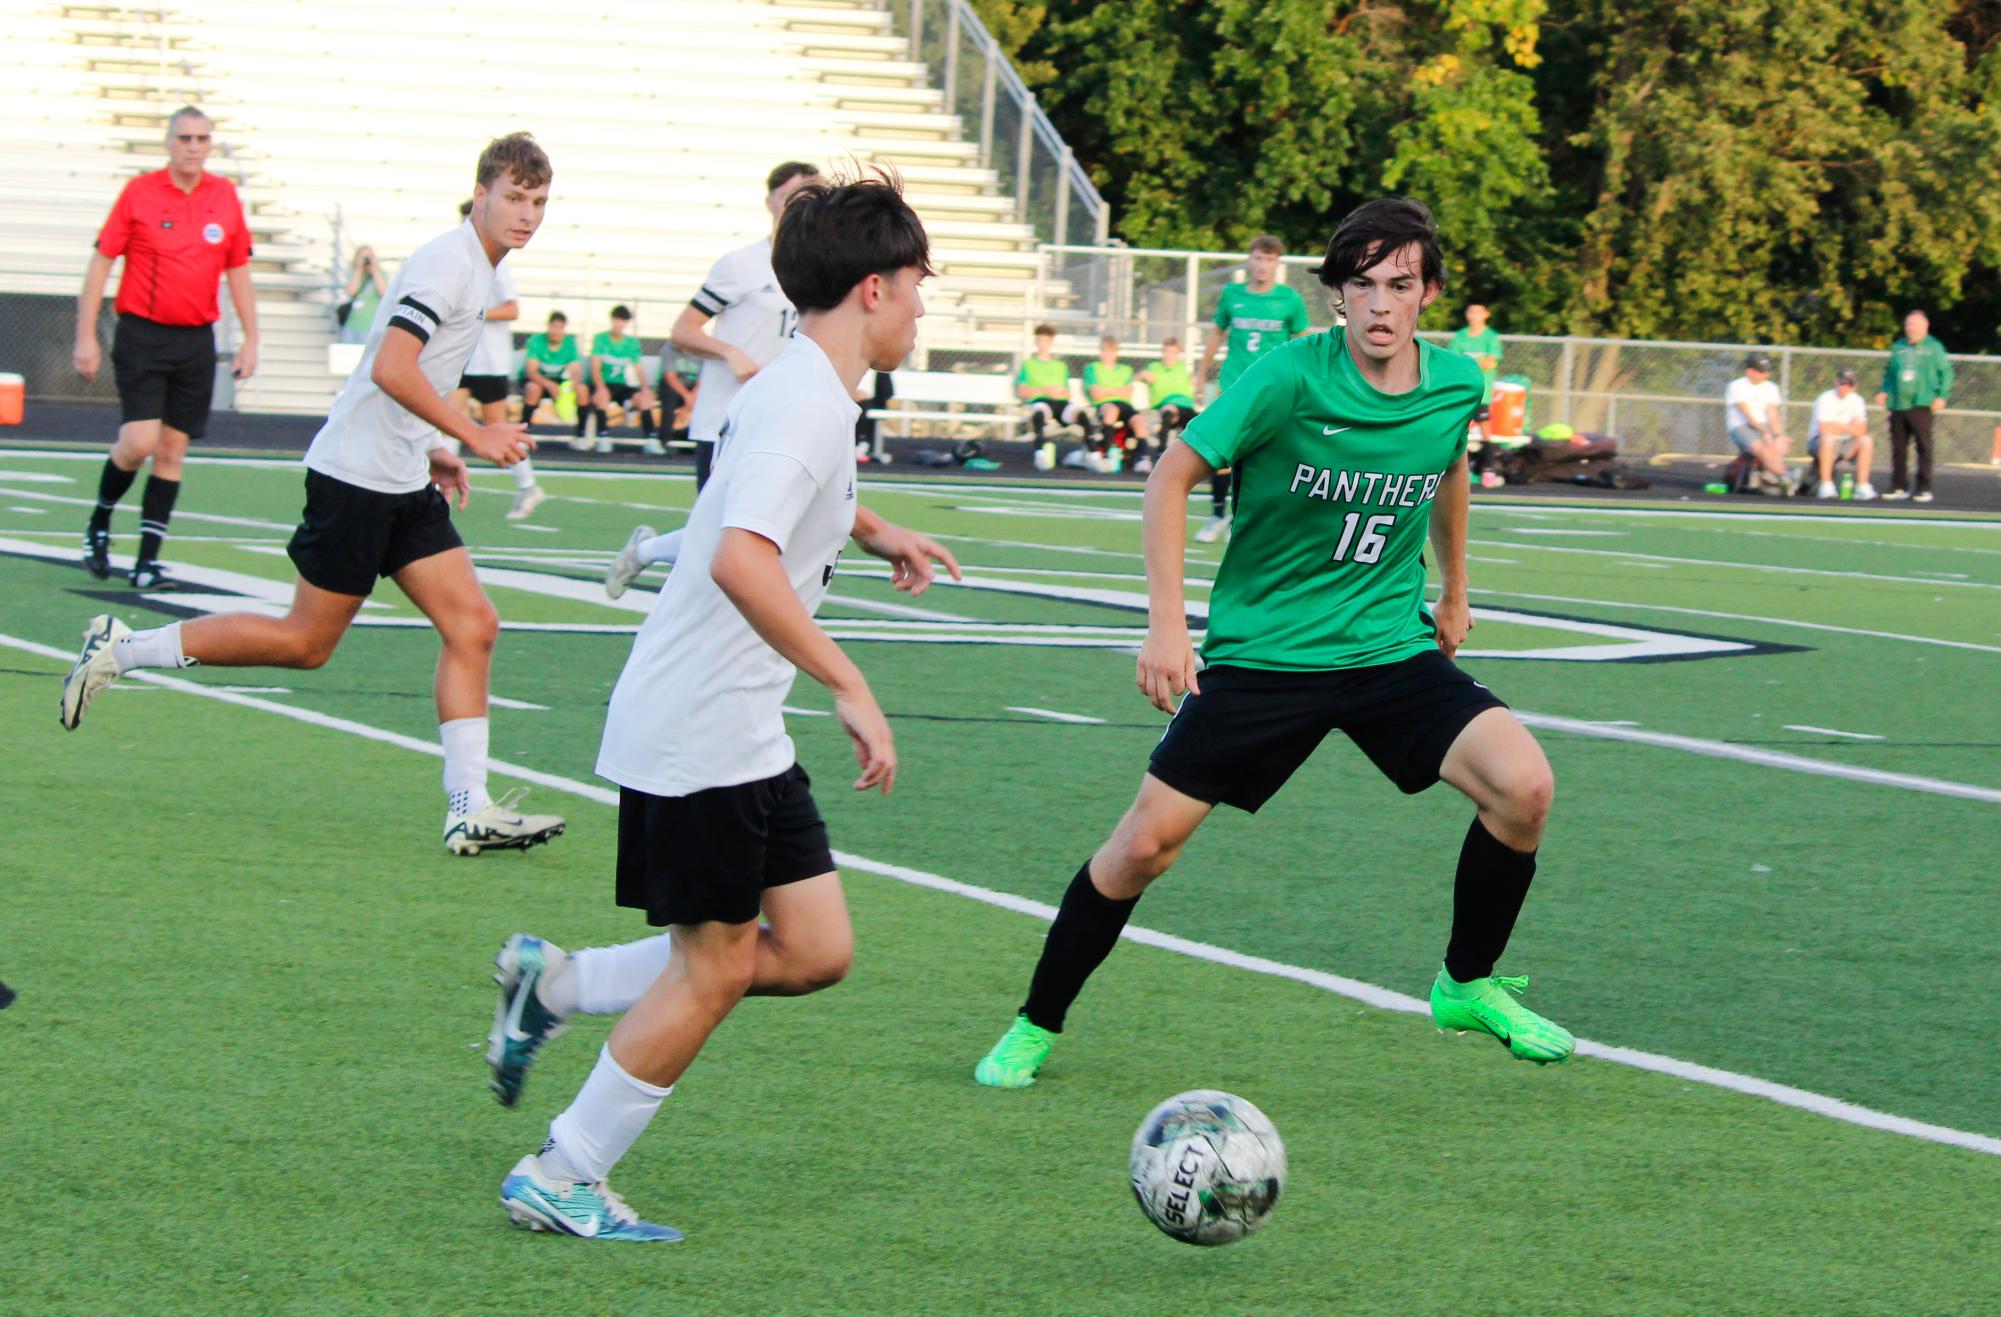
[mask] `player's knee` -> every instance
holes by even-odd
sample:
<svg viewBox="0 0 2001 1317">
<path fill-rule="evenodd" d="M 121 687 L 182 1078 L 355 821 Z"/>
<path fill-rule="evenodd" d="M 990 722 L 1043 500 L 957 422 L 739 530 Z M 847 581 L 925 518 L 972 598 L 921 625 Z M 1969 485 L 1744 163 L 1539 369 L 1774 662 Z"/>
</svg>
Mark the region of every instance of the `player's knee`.
<svg viewBox="0 0 2001 1317">
<path fill-rule="evenodd" d="M 816 948 L 813 956 L 800 966 L 800 986 L 803 993 L 818 992 L 834 986 L 846 978 L 852 967 L 852 940 L 841 944 Z"/>
<path fill-rule="evenodd" d="M 313 631 L 300 630 L 291 634 L 286 666 L 303 670 L 313 670 L 322 667 L 330 660 L 339 640 L 339 634 L 328 635 Z"/>
<path fill-rule="evenodd" d="M 1539 759 L 1533 764 L 1525 766 L 1515 772 L 1504 786 L 1503 808 L 1510 821 L 1521 830 L 1539 834 L 1545 825 L 1552 805 L 1554 793 L 1554 778 L 1547 762 Z"/>
<path fill-rule="evenodd" d="M 1121 870 L 1126 874 L 1147 880 L 1154 879 L 1165 873 L 1177 859 L 1181 848 L 1179 842 L 1167 836 L 1160 830 L 1144 823 L 1122 829 L 1116 855 Z"/>
<path fill-rule="evenodd" d="M 499 619 L 491 603 L 482 598 L 476 606 L 467 608 L 455 622 L 451 629 L 449 641 L 455 648 L 491 653 L 497 642 Z"/>
</svg>

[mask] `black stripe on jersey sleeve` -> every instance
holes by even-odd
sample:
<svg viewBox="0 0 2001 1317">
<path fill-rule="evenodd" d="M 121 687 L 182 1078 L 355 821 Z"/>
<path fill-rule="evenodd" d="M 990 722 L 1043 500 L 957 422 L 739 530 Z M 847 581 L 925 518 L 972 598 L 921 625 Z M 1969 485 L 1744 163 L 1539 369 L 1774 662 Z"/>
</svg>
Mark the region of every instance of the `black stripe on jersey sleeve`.
<svg viewBox="0 0 2001 1317">
<path fill-rule="evenodd" d="M 432 309 L 411 295 L 405 295 L 398 303 L 399 307 L 406 306 L 420 313 L 435 325 L 441 321 L 441 317 Z"/>
<path fill-rule="evenodd" d="M 402 314 L 393 314 L 386 327 L 400 329 L 415 337 L 422 343 L 428 343 L 430 334 L 428 330 Z"/>
<path fill-rule="evenodd" d="M 709 287 L 704 285 L 691 301 L 691 305 L 705 314 L 711 316 L 718 315 L 732 303 Z"/>
<path fill-rule="evenodd" d="M 405 330 L 427 344 L 432 333 L 439 325 L 439 317 L 426 305 L 411 295 L 405 295 L 398 302 L 392 312 L 390 324 Z"/>
</svg>

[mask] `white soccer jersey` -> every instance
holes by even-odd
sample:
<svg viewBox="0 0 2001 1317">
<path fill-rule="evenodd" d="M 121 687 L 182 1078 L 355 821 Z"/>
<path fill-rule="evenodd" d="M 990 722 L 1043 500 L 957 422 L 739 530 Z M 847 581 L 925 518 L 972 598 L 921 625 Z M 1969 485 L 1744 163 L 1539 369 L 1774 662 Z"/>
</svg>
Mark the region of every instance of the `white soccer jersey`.
<svg viewBox="0 0 2001 1317">
<path fill-rule="evenodd" d="M 485 321 L 476 349 L 465 371 L 469 376 L 507 376 L 512 374 L 514 346 L 513 335 L 516 320 Z M 509 263 L 505 257 L 495 269 L 486 309 L 490 310 L 518 298 L 518 286 Z"/>
<path fill-rule="evenodd" d="M 610 701 L 596 772 L 618 784 L 655 795 L 674 796 L 770 778 L 793 766 L 796 755 L 780 709 L 797 674 L 794 666 L 762 640 L 711 577 L 711 563 L 725 527 L 745 528 L 775 543 L 791 586 L 809 613 L 816 612 L 830 585 L 840 553 L 853 530 L 856 505 L 854 427 L 858 409 L 821 347 L 802 334 L 736 396 L 712 477 L 696 501 L 675 567 L 641 629 Z"/>
<path fill-rule="evenodd" d="M 456 386 L 480 338 L 495 270 L 469 220 L 412 252 L 389 287 L 360 359 L 304 457 L 308 468 L 348 483 L 385 493 L 414 492 L 429 483 L 428 451 L 441 443 L 437 430 L 388 397 L 370 378 L 383 340 L 392 327 L 412 333 L 423 343 L 417 362 L 424 377 L 441 395 Z"/>
<path fill-rule="evenodd" d="M 1783 399 L 1777 384 L 1770 379 L 1754 384 L 1746 377 L 1739 377 L 1731 382 L 1726 391 L 1726 428 L 1757 427 L 1770 416 L 1775 427 L 1779 418 L 1776 410 L 1783 407 Z"/>
<path fill-rule="evenodd" d="M 691 304 L 713 318 L 707 329 L 715 337 L 742 350 L 762 367 L 778 358 L 797 324 L 797 313 L 777 283 L 771 264 L 772 240 L 765 238 L 725 255 L 714 265 Z M 725 361 L 705 357 L 700 371 L 698 396 L 690 421 L 689 437 L 698 441 L 716 442 L 731 402 L 743 386 Z"/>
<path fill-rule="evenodd" d="M 1818 396 L 1815 402 L 1808 437 L 1810 442 L 1818 438 L 1823 425 L 1843 424 L 1867 421 L 1867 408 L 1859 390 L 1852 390 L 1845 400 L 1836 389 L 1829 389 Z"/>
</svg>

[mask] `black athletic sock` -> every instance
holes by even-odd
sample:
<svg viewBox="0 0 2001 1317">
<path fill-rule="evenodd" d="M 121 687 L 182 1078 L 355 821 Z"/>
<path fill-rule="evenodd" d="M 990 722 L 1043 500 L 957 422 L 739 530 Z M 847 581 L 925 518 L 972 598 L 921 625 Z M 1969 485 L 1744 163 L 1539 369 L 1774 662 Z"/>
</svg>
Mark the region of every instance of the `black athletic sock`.
<svg viewBox="0 0 2001 1317">
<path fill-rule="evenodd" d="M 141 537 L 136 561 L 142 563 L 157 561 L 164 540 L 181 484 L 178 480 L 164 479 L 155 474 L 149 477 L 142 495 Z"/>
<path fill-rule="evenodd" d="M 711 441 L 695 441 L 695 457 L 694 462 L 698 491 L 707 483 L 712 471 L 715 443 Z"/>
<path fill-rule="evenodd" d="M 127 471 L 120 468 L 108 457 L 101 473 L 96 505 L 89 520 L 89 530 L 100 533 L 109 531 L 113 510 L 137 478 L 137 470 Z"/>
<path fill-rule="evenodd" d="M 1088 978 L 1110 953 L 1139 898 L 1117 901 L 1099 893 L 1091 880 L 1088 860 L 1067 889 L 1032 977 L 1029 996 L 1021 1011 L 1035 1026 L 1061 1033 L 1065 1015 Z"/>
<path fill-rule="evenodd" d="M 639 421 L 642 437 L 649 440 L 655 438 L 655 427 L 652 408 L 638 408 Z"/>
<path fill-rule="evenodd" d="M 1213 515 L 1219 517 L 1230 515 L 1230 495 L 1233 482 L 1233 473 L 1229 471 L 1220 471 L 1213 476 L 1211 488 Z"/>
<path fill-rule="evenodd" d="M 1444 960 L 1448 974 L 1461 983 L 1491 975 L 1509 940 L 1536 871 L 1536 852 L 1518 852 L 1495 838 L 1475 816 L 1464 842 L 1456 875 L 1451 934 Z"/>
<path fill-rule="evenodd" d="M 1039 408 L 1031 408 L 1028 418 L 1031 431 L 1035 441 L 1039 444 L 1044 440 L 1046 427 L 1048 418 L 1043 410 Z"/>
</svg>

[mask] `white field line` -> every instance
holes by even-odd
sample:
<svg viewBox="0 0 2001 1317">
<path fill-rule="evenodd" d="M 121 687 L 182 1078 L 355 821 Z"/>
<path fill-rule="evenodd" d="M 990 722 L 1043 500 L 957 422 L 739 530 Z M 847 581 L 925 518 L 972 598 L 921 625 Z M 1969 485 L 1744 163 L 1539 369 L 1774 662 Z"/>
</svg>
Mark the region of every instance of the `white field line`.
<svg viewBox="0 0 2001 1317">
<path fill-rule="evenodd" d="M 488 704 L 503 708 L 527 711 L 549 711 L 550 706 L 502 697 L 488 693 Z"/>
<path fill-rule="evenodd" d="M 1617 560 L 1620 565 L 1689 565 L 1737 569 L 1755 572 L 1813 576 L 1849 580 L 1867 580 L 1920 585 L 1932 588 L 1961 588 L 2001 590 L 2001 583 L 1941 580 L 1927 578 L 1725 560 L 1717 560 L 1545 544 L 1476 539 L 1469 539 L 1468 544 L 1482 547 L 1584 555 Z"/>
<path fill-rule="evenodd" d="M 1696 617 L 1777 625 L 1833 633 L 1886 639 L 1990 653 L 2001 654 L 2001 646 L 1774 617 L 1721 612 L 1707 609 L 1513 591 L 1502 591 L 1474 588 L 1469 593 L 1530 601 L 1599 606 L 1665 612 Z"/>
<path fill-rule="evenodd" d="M 832 717 L 831 711 L 813 710 L 782 704 L 781 709 L 784 713 L 797 716 L 814 717 Z"/>
<path fill-rule="evenodd" d="M 1885 1113 L 1807 1090 L 1652 1053 L 1579 1039 L 1578 1054 L 1773 1101 L 1846 1123 L 2001 1157 L 2001 1139 Z M 1226 966 L 1306 984 L 1377 1008 L 1412 1014 L 1428 1014 L 1428 1004 L 1413 997 L 1361 981 L 1251 955 L 1128 924 L 1122 936 L 1137 943 Z M 190 681 L 153 672 L 134 672 L 128 676 L 152 684 L 261 711 L 440 758 L 440 745 L 372 726 L 250 696 L 227 693 Z M 843 867 L 966 898 L 1047 921 L 1055 918 L 1055 907 L 1034 900 L 847 853 L 835 852 L 835 861 Z M 561 791 L 605 805 L 617 805 L 617 794 L 606 788 L 499 760 L 488 765 L 495 774 Z M 73 657 L 68 651 L 0 633 L 0 644 L 67 664 Z"/>
<path fill-rule="evenodd" d="M 1007 706 L 1007 711 L 1029 715 L 1066 723 L 1096 725 L 1104 725 L 1105 719 L 1028 706 Z"/>
<path fill-rule="evenodd" d="M 1817 734 L 1828 735 L 1866 741 L 1880 741 L 1886 739 L 1880 735 L 1852 732 L 1810 725 L 1786 724 L 1785 729 Z"/>
</svg>

